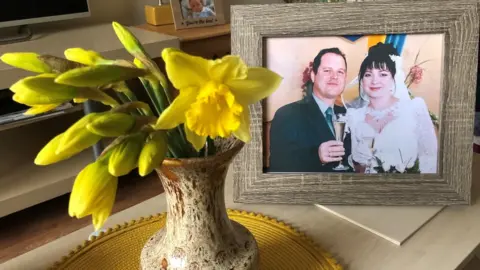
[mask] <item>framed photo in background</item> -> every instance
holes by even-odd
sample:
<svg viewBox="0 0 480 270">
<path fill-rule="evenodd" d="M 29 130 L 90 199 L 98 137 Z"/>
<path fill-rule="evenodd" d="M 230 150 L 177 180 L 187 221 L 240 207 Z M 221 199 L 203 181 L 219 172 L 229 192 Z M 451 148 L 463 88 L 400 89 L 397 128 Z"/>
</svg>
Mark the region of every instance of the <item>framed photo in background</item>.
<svg viewBox="0 0 480 270">
<path fill-rule="evenodd" d="M 171 0 L 170 2 L 172 9 L 175 28 L 179 29 L 210 26 L 221 24 L 225 24 L 223 0 Z"/>
<path fill-rule="evenodd" d="M 239 55 L 251 66 L 264 66 L 283 76 L 282 84 L 273 94 L 251 108 L 252 143 L 246 145 L 234 163 L 234 201 L 246 203 L 332 204 L 365 205 L 443 205 L 471 203 L 472 161 L 472 147 L 476 90 L 479 35 L 478 0 L 445 1 L 386 1 L 343 3 L 304 3 L 232 6 L 232 54 Z"/>
</svg>

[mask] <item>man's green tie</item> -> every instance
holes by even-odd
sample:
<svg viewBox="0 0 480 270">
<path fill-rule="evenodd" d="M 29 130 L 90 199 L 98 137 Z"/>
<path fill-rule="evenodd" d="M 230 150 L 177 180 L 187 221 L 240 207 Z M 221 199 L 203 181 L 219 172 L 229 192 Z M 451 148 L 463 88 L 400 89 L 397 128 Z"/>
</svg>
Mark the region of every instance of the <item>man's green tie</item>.
<svg viewBox="0 0 480 270">
<path fill-rule="evenodd" d="M 327 123 L 332 133 L 333 134 L 335 135 L 333 124 L 333 110 L 330 106 L 326 111 L 326 113 L 325 111 Z"/>
</svg>

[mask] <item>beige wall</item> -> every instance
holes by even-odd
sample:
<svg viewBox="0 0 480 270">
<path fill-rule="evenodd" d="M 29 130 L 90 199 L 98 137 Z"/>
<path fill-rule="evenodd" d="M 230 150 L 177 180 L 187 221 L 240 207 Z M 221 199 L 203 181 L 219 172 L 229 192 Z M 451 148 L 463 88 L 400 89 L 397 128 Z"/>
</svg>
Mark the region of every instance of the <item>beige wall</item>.
<svg viewBox="0 0 480 270">
<path fill-rule="evenodd" d="M 108 23 L 114 20 L 127 25 L 137 25 L 145 23 L 144 6 L 147 5 L 154 5 L 158 4 L 159 0 L 89 0 L 91 11 L 91 15 L 89 18 L 85 18 L 56 22 L 47 23 L 31 26 L 35 29 L 43 29 L 47 28 L 51 29 L 58 28 L 66 24 L 71 25 L 82 25 L 105 22 Z M 283 0 L 224 0 L 225 16 L 228 23 L 230 20 L 230 5 L 256 4 L 283 3 Z M 170 2 L 167 0 L 161 0 L 164 4 Z"/>
<path fill-rule="evenodd" d="M 268 39 L 266 44 L 267 50 L 267 67 L 280 74 L 284 79 L 278 90 L 268 98 L 266 108 L 266 121 L 271 121 L 277 109 L 286 104 L 299 100 L 302 96 L 301 84 L 303 70 L 322 48 L 337 47 L 346 54 L 348 67 L 347 83 L 353 80 L 358 74 L 359 67 L 367 52 L 367 38 L 362 38 L 353 43 L 341 37 L 313 37 L 311 38 L 282 38 Z M 421 49 L 417 63 L 426 60 L 432 60 L 422 65 L 425 69 L 422 82 L 417 85 L 412 85 L 411 90 L 414 95 L 424 98 L 430 110 L 438 115 L 439 109 L 443 52 L 443 36 L 439 34 L 431 35 L 411 35 L 407 37 L 402 54 L 405 74 L 408 74 L 410 68 L 413 64 L 417 51 Z M 358 88 L 356 84 L 345 90 L 345 100 L 351 100 L 358 96 Z"/>
</svg>

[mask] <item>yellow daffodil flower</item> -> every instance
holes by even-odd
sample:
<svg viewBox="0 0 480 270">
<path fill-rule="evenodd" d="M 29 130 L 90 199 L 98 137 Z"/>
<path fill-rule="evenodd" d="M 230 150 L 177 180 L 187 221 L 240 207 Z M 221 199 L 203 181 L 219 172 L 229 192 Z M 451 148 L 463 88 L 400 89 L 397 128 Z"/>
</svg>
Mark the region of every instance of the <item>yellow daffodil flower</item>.
<svg viewBox="0 0 480 270">
<path fill-rule="evenodd" d="M 108 155 L 88 165 L 78 174 L 75 180 L 72 191 L 70 196 L 68 212 L 71 217 L 82 218 L 89 215 L 92 215 L 92 221 L 96 231 L 100 229 L 103 225 L 108 217 L 111 213 L 115 199 L 118 181 L 118 178 L 109 174 L 107 165 Z"/>
<path fill-rule="evenodd" d="M 167 74 L 173 85 L 180 92 L 169 107 L 161 114 L 155 127 L 157 129 L 170 129 L 185 122 L 185 131 L 188 139 L 198 152 L 204 145 L 207 137 L 214 138 L 218 136 L 227 137 L 232 134 L 239 139 L 245 142 L 250 141 L 250 124 L 249 105 L 255 103 L 268 96 L 276 90 L 282 79 L 279 75 L 265 68 L 259 67 L 248 68 L 238 56 L 226 56 L 218 60 L 207 60 L 203 58 L 189 55 L 173 48 L 163 49 L 162 57 L 165 62 Z"/>
<path fill-rule="evenodd" d="M 6 53 L 1 56 L 0 60 L 9 65 L 14 67 L 33 72 L 38 73 L 51 73 L 52 71 L 51 67 L 44 62 L 40 59 L 38 53 L 24 52 L 17 52 L 15 53 Z"/>
</svg>

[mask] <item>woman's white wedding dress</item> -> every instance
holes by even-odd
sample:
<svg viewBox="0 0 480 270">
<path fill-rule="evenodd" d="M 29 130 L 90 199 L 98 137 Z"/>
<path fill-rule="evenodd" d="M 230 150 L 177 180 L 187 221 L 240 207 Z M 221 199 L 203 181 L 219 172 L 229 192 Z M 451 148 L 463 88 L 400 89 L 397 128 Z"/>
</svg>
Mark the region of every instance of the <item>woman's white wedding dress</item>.
<svg viewBox="0 0 480 270">
<path fill-rule="evenodd" d="M 409 99 L 401 99 L 392 106 L 382 111 L 375 111 L 367 106 L 359 108 L 349 108 L 347 114 L 347 124 L 352 137 L 352 158 L 357 162 L 364 164 L 370 164 L 370 172 L 375 173 L 374 167 L 381 165 L 385 171 L 390 170 L 391 166 L 395 167 L 397 171 L 404 172 L 406 168 L 411 168 L 415 163 L 418 157 L 419 165 L 419 169 L 421 173 L 437 173 L 437 161 L 438 151 L 437 136 L 426 105 L 423 99 L 419 98 Z M 367 113 L 368 115 L 381 119 L 387 114 L 391 116 L 390 121 L 378 132 L 369 124 L 365 121 Z M 369 138 L 374 138 L 373 149 L 376 157 L 380 159 L 383 164 L 377 164 L 376 159 L 371 159 L 372 155 L 372 150 L 369 145 Z"/>
</svg>

